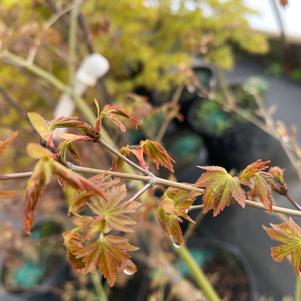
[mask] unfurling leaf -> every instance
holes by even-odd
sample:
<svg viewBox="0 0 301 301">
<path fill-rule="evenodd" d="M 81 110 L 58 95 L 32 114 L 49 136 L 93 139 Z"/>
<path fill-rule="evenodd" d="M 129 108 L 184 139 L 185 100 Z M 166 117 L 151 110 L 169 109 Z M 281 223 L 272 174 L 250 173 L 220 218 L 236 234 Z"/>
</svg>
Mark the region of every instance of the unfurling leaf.
<svg viewBox="0 0 301 301">
<path fill-rule="evenodd" d="M 284 169 L 281 168 L 277 166 L 273 166 L 275 167 L 271 167 L 268 172 L 271 176 L 272 174 L 272 189 L 276 192 L 282 195 L 286 195 L 288 191 L 287 185 L 286 184 L 284 180 Z"/>
<path fill-rule="evenodd" d="M 272 211 L 273 198 L 272 197 L 272 179 L 271 175 L 265 172 L 258 172 L 252 179 L 252 180 L 250 185 L 251 189 L 249 192 L 249 197 L 251 198 L 255 198 L 257 197 L 263 204 L 267 210 Z"/>
<path fill-rule="evenodd" d="M 119 270 L 126 272 L 128 267 L 131 267 L 131 272 L 135 272 L 136 270 L 134 263 L 130 259 L 128 252 L 138 250 L 135 246 L 131 245 L 125 237 L 110 235 L 102 235 L 94 241 L 85 245 L 85 241 L 78 233 L 71 232 L 67 233 L 64 233 L 64 239 L 66 250 L 67 248 L 69 263 L 78 271 L 85 274 L 99 269 L 112 287 L 116 280 L 116 275 Z"/>
<path fill-rule="evenodd" d="M 67 153 L 69 152 L 72 157 L 75 161 L 80 162 L 80 157 L 78 152 L 74 145 L 71 141 L 67 140 L 65 140 L 60 143 L 58 147 L 58 152 L 60 159 L 64 162 L 68 161 L 67 160 Z"/>
<path fill-rule="evenodd" d="M 113 161 L 112 166 L 112 170 L 115 171 L 120 171 L 124 165 L 124 160 L 118 157 L 116 157 Z M 124 146 L 120 148 L 119 151 L 122 155 L 127 156 L 125 157 L 129 156 L 130 152 L 129 148 L 126 146 Z"/>
<path fill-rule="evenodd" d="M 250 181 L 255 175 L 257 173 L 268 169 L 268 165 L 270 162 L 271 161 L 267 161 L 257 160 L 257 161 L 247 166 L 241 173 L 239 177 L 241 183 L 246 184 L 246 185 L 250 183 Z"/>
<path fill-rule="evenodd" d="M 25 193 L 24 204 L 24 210 L 23 221 L 24 229 L 26 233 L 30 233 L 32 225 L 34 222 L 34 212 L 40 195 L 44 192 L 45 188 L 50 181 L 52 173 L 52 168 L 50 160 L 42 159 L 36 165 L 34 169 L 31 177 L 28 181 L 27 186 Z"/>
<path fill-rule="evenodd" d="M 0 140 L 0 154 L 2 154 L 9 145 L 15 140 L 18 135 L 18 132 L 14 132 L 13 134 L 4 141 L 2 143 Z"/>
<path fill-rule="evenodd" d="M 264 229 L 270 237 L 272 239 L 281 243 L 280 245 L 271 248 L 271 254 L 273 259 L 278 262 L 282 262 L 286 257 L 290 261 L 298 277 L 301 271 L 301 230 L 300 226 L 295 223 L 290 217 L 286 222 L 278 225 L 270 224 L 271 228 L 263 226 Z"/>
<path fill-rule="evenodd" d="M 144 152 L 149 158 L 155 164 L 157 168 L 158 169 L 160 165 L 163 166 L 169 170 L 169 171 L 174 172 L 173 167 L 173 163 L 175 162 L 170 156 L 165 149 L 160 143 L 150 140 L 146 139 L 148 140 L 142 141 L 140 142 L 140 146 L 142 147 Z"/>
<path fill-rule="evenodd" d="M 144 151 L 142 147 L 140 146 L 128 146 L 128 150 L 136 157 L 141 167 L 147 170 L 148 170 L 148 166 L 144 159 Z"/>
<path fill-rule="evenodd" d="M 126 118 L 127 119 L 136 127 L 138 123 L 138 121 L 133 117 L 126 113 L 123 109 L 116 105 L 106 104 L 108 105 L 105 105 L 99 116 L 100 122 L 103 118 L 107 118 L 109 119 L 123 132 L 127 131 L 126 130 L 126 128 L 124 124 L 120 119 L 120 117 Z"/>
<path fill-rule="evenodd" d="M 83 121 L 81 121 L 78 117 L 64 116 L 62 117 L 58 117 L 60 118 L 51 121 L 50 124 L 51 129 L 53 130 L 57 128 L 76 128 L 81 129 L 85 131 L 89 131 L 91 130 L 91 126 L 87 123 Z"/>
<path fill-rule="evenodd" d="M 195 185 L 199 187 L 205 187 L 205 191 L 203 196 L 204 206 L 203 212 L 206 213 L 213 208 L 213 216 L 217 216 L 225 207 L 230 205 L 234 199 L 238 204 L 244 208 L 246 199 L 245 193 L 243 189 L 241 188 L 239 180 L 237 177 L 232 177 L 224 168 L 216 166 L 197 166 L 200 168 L 206 170 L 197 181 Z"/>
<path fill-rule="evenodd" d="M 190 207 L 198 196 L 201 194 L 196 191 L 186 191 L 181 189 L 173 188 L 168 188 L 165 192 L 160 201 L 160 206 L 157 213 L 158 220 L 161 225 L 163 229 L 169 236 L 173 241 L 180 245 L 184 243 L 182 231 L 180 226 L 181 218 L 184 218 L 192 222 L 194 221 L 187 214 Z"/>
<path fill-rule="evenodd" d="M 48 159 L 53 158 L 53 153 L 51 152 L 47 149 L 38 144 L 34 143 L 29 143 L 27 146 L 27 152 L 29 155 L 31 157 L 35 159 Z"/>
<path fill-rule="evenodd" d="M 27 115 L 32 125 L 37 132 L 43 140 L 47 142 L 51 134 L 51 130 L 50 127 L 48 123 L 42 116 L 37 113 L 33 112 L 29 112 Z"/>
<path fill-rule="evenodd" d="M 251 164 L 244 169 L 240 174 L 239 179 L 241 183 L 250 187 L 249 196 L 251 198 L 258 198 L 263 204 L 267 210 L 272 211 L 273 198 L 272 197 L 272 176 L 268 173 L 264 171 L 268 168 L 267 164 L 271 161 L 264 161 L 258 160 Z"/>
</svg>

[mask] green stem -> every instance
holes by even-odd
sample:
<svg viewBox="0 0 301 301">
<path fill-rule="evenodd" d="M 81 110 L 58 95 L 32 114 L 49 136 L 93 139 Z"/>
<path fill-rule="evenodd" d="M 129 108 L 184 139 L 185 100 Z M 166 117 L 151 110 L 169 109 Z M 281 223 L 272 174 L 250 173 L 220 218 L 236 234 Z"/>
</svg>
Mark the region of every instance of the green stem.
<svg viewBox="0 0 301 301">
<path fill-rule="evenodd" d="M 185 246 L 182 246 L 178 248 L 174 248 L 177 253 L 179 256 L 189 269 L 194 279 L 201 290 L 208 299 L 210 301 L 219 301 L 221 300 L 218 296 L 211 284 L 206 276 L 203 272 L 201 268 L 194 259 L 189 251 Z"/>
<path fill-rule="evenodd" d="M 93 283 L 96 293 L 97 297 L 99 297 L 98 301 L 108 301 L 108 299 L 102 284 L 98 274 L 96 273 L 92 273 L 91 275 L 91 279 Z"/>
<path fill-rule="evenodd" d="M 300 301 L 301 299 L 301 279 L 298 277 L 296 277 L 295 288 L 295 299 L 293 300 L 297 301 Z"/>
</svg>

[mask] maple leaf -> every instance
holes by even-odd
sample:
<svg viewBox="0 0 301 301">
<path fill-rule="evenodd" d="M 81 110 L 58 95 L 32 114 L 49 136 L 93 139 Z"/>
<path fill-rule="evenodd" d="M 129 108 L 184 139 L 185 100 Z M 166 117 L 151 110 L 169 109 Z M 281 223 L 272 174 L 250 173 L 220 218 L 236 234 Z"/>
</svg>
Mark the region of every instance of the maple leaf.
<svg viewBox="0 0 301 301">
<path fill-rule="evenodd" d="M 272 239 L 281 243 L 280 245 L 271 248 L 271 254 L 273 259 L 278 262 L 282 262 L 286 257 L 290 261 L 298 277 L 301 271 L 301 230 L 300 226 L 295 223 L 290 217 L 286 222 L 278 225 L 270 224 L 271 228 L 263 226 L 263 228 L 267 233 L 270 237 Z"/>
<path fill-rule="evenodd" d="M 140 141 L 140 145 L 143 149 L 144 153 L 149 157 L 156 166 L 157 170 L 161 164 L 162 167 L 163 166 L 169 170 L 169 171 L 174 172 L 173 167 L 173 163 L 175 162 L 160 143 L 147 139 L 148 140 Z"/>
<path fill-rule="evenodd" d="M 33 127 L 40 136 L 44 141 L 48 141 L 50 136 L 51 136 L 51 129 L 48 122 L 40 115 L 37 113 L 33 112 L 29 112 L 27 115 Z"/>
<path fill-rule="evenodd" d="M 112 164 L 112 170 L 115 171 L 120 171 L 124 165 L 124 160 L 118 157 L 115 157 Z M 119 151 L 121 154 L 127 157 L 131 153 L 128 146 L 124 146 L 120 148 Z"/>
<path fill-rule="evenodd" d="M 166 213 L 164 209 L 161 207 L 159 207 L 157 213 L 157 218 L 164 232 L 168 234 L 171 239 L 176 243 L 180 245 L 182 245 L 184 242 L 183 234 L 181 229 L 180 224 L 181 221 L 179 217 L 174 214 L 170 214 Z"/>
<path fill-rule="evenodd" d="M 203 210 L 206 214 L 209 210 L 213 209 L 213 216 L 217 216 L 225 207 L 230 205 L 233 200 L 237 202 L 240 206 L 244 208 L 246 199 L 245 193 L 243 189 L 241 188 L 239 179 L 236 177 L 232 177 L 224 168 L 217 166 L 196 166 L 199 168 L 206 170 L 197 181 L 195 185 L 199 187 L 205 187 L 205 191 L 203 197 L 204 202 L 204 206 Z"/>
<path fill-rule="evenodd" d="M 184 218 L 192 222 L 194 222 L 187 214 L 190 207 L 196 199 L 201 193 L 194 191 L 186 191 L 181 189 L 173 188 L 168 188 L 163 195 L 160 201 L 160 206 L 158 210 L 157 218 L 163 229 L 172 239 L 174 241 L 179 244 L 183 244 L 183 236 L 182 231 L 180 226 L 181 218 Z"/>
<path fill-rule="evenodd" d="M 34 222 L 34 212 L 39 198 L 44 191 L 47 185 L 50 181 L 52 173 L 52 169 L 51 162 L 46 159 L 41 159 L 35 166 L 31 177 L 28 181 L 24 199 L 24 208 L 23 221 L 24 229 L 26 233 L 30 233 L 32 225 Z"/>
<path fill-rule="evenodd" d="M 84 246 L 85 240 L 77 233 L 68 232 L 63 234 L 65 246 L 67 249 L 68 259 L 72 266 L 78 271 L 85 274 L 96 270 L 96 269 L 100 270 L 111 286 L 113 286 L 116 280 L 117 272 L 122 269 L 125 272 L 135 273 L 136 269 L 134 264 L 130 259 L 128 252 L 137 250 L 137 248 L 129 243 L 127 238 L 113 235 L 102 235 L 96 240 L 85 245 Z"/>
<path fill-rule="evenodd" d="M 12 135 L 2 142 L 0 140 L 0 154 L 2 154 L 9 145 L 15 140 L 18 135 L 18 132 L 14 132 Z"/>
<path fill-rule="evenodd" d="M 81 129 L 85 131 L 89 131 L 91 130 L 91 126 L 87 123 L 83 121 L 81 121 L 78 117 L 64 116 L 51 121 L 50 124 L 51 129 L 53 130 L 57 128 L 77 128 Z"/>
<path fill-rule="evenodd" d="M 241 173 L 239 177 L 240 182 L 245 185 L 249 186 L 251 189 L 248 194 L 250 198 L 258 198 L 263 204 L 267 210 L 272 211 L 273 198 L 272 197 L 272 176 L 268 173 L 264 171 L 268 168 L 267 164 L 271 161 L 265 161 L 257 160 L 257 161 L 247 166 Z"/>
<path fill-rule="evenodd" d="M 251 179 L 255 176 L 255 174 L 261 171 L 267 170 L 268 169 L 268 165 L 266 165 L 270 163 L 270 161 L 266 161 L 258 160 L 257 161 L 247 166 L 241 173 L 239 177 L 240 181 L 244 184 L 248 184 Z"/>
<path fill-rule="evenodd" d="M 255 175 L 252 179 L 252 181 L 250 185 L 251 189 L 248 194 L 250 198 L 255 198 L 257 197 L 267 210 L 272 211 L 273 200 L 272 193 L 272 178 L 270 174 L 265 172 L 259 172 L 255 174 Z"/>
<path fill-rule="evenodd" d="M 120 107 L 117 105 L 106 104 L 100 114 L 99 113 L 99 118 L 100 122 L 103 118 L 107 118 L 111 120 L 122 132 L 126 132 L 126 128 L 124 124 L 120 119 L 120 117 L 126 118 L 127 119 L 136 127 L 138 123 L 137 119 L 131 116 L 127 113 Z"/>
<path fill-rule="evenodd" d="M 67 153 L 69 152 L 72 157 L 75 161 L 80 162 L 80 157 L 78 152 L 72 141 L 68 140 L 65 140 L 60 143 L 58 147 L 58 153 L 61 160 L 61 161 L 66 162 L 67 160 Z"/>
<path fill-rule="evenodd" d="M 100 196 L 92 196 L 89 201 L 88 205 L 97 217 L 97 223 L 99 223 L 99 229 L 101 228 L 104 233 L 114 230 L 126 232 L 132 232 L 131 224 L 132 225 L 136 223 L 129 217 L 129 214 L 134 213 L 137 208 L 141 206 L 141 203 L 134 201 L 129 202 L 124 200 L 127 194 L 127 191 L 125 185 L 116 185 L 105 191 L 110 201 L 105 200 Z"/>
</svg>

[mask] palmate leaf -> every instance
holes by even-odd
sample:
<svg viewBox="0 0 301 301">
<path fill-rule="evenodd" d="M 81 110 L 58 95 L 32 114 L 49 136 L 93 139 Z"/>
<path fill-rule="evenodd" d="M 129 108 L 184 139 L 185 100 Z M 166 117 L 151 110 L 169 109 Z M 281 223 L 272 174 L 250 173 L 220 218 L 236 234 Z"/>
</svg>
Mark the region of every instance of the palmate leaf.
<svg viewBox="0 0 301 301">
<path fill-rule="evenodd" d="M 267 161 L 257 160 L 257 161 L 247 166 L 241 173 L 239 177 L 241 183 L 248 185 L 254 176 L 259 172 L 267 170 L 269 168 L 268 165 L 270 162 L 271 161 Z"/>
<path fill-rule="evenodd" d="M 122 132 L 126 132 L 126 128 L 120 117 L 124 118 L 128 120 L 136 127 L 138 123 L 137 119 L 131 116 L 127 113 L 120 107 L 117 105 L 106 104 L 100 113 L 98 119 L 99 117 L 100 123 L 103 118 L 107 118 L 113 122 Z"/>
<path fill-rule="evenodd" d="M 301 271 L 301 230 L 300 226 L 295 223 L 290 217 L 287 221 L 279 225 L 271 224 L 271 228 L 263 226 L 263 228 L 267 233 L 270 237 L 272 239 L 280 242 L 280 245 L 271 248 L 271 253 L 272 257 L 275 261 L 280 262 L 287 258 L 291 263 L 298 277 Z"/>
<path fill-rule="evenodd" d="M 136 270 L 135 264 L 130 259 L 129 252 L 137 250 L 137 248 L 129 243 L 127 238 L 110 234 L 101 236 L 96 240 L 88 245 L 84 246 L 84 242 L 77 233 L 63 233 L 65 245 L 68 251 L 68 258 L 71 264 L 76 270 L 85 274 L 96 270 L 100 270 L 108 282 L 110 286 L 113 286 L 116 280 L 117 272 L 121 270 L 128 274 L 133 274 Z"/>
<path fill-rule="evenodd" d="M 184 218 L 192 222 L 194 221 L 187 214 L 190 207 L 198 196 L 201 194 L 196 191 L 187 191 L 175 188 L 168 188 L 165 192 L 160 201 L 159 208 L 157 212 L 157 217 L 160 224 L 162 228 L 168 235 L 173 241 L 180 245 L 184 243 L 183 234 L 180 226 L 181 218 Z"/>
<path fill-rule="evenodd" d="M 239 177 L 241 183 L 250 187 L 249 196 L 251 198 L 258 198 L 263 204 L 267 210 L 272 211 L 273 198 L 272 197 L 272 176 L 268 173 L 264 171 L 268 168 L 267 164 L 271 161 L 264 161 L 258 160 L 245 168 L 241 173 Z"/>
<path fill-rule="evenodd" d="M 237 202 L 241 207 L 245 207 L 246 196 L 244 191 L 241 187 L 239 179 L 236 177 L 232 177 L 224 168 L 216 166 L 197 166 L 200 168 L 206 170 L 206 172 L 202 174 L 195 184 L 198 187 L 204 187 L 205 191 L 203 196 L 204 206 L 203 210 L 206 214 L 209 210 L 213 209 L 213 216 L 217 216 L 225 207 L 230 205 L 233 200 Z"/>
<path fill-rule="evenodd" d="M 169 171 L 174 172 L 173 167 L 173 163 L 175 162 L 160 143 L 148 139 L 140 142 L 140 146 L 142 147 L 144 152 L 148 157 L 156 166 L 158 170 L 159 166 L 163 166 L 169 170 Z"/>
<path fill-rule="evenodd" d="M 129 202 L 124 200 L 127 194 L 125 185 L 116 185 L 106 190 L 106 193 L 109 199 L 109 201 L 105 199 L 98 195 L 92 196 L 88 202 L 88 205 L 96 216 L 99 224 L 98 228 L 105 233 L 115 230 L 125 232 L 133 232 L 131 226 L 136 223 L 131 219 L 129 215 L 135 212 L 137 208 L 141 206 L 141 203 L 134 201 Z"/>
</svg>

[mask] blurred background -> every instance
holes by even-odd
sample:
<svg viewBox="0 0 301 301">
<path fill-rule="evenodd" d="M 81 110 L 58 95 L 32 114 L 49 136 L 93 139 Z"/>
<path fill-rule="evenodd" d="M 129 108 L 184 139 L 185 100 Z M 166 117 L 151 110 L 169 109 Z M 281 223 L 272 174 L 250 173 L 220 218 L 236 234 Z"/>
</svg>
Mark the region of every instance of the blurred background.
<svg viewBox="0 0 301 301">
<path fill-rule="evenodd" d="M 116 1 L 106 0 L 0 0 L 0 141 L 4 140 L 15 131 L 19 131 L 19 136 L 0 158 L 1 174 L 32 170 L 35 162 L 26 155 L 26 143 L 40 141 L 27 119 L 27 112 L 37 112 L 48 120 L 65 115 L 74 115 L 91 122 L 95 98 L 103 105 L 111 103 L 119 104 L 141 121 L 138 129 L 132 128 L 122 134 L 109 124 L 104 125 L 117 146 L 138 144 L 141 139 L 147 138 L 162 142 L 176 162 L 174 175 L 179 181 L 194 182 L 201 175 L 195 165 L 218 165 L 237 172 L 258 159 L 271 160 L 273 165 L 283 166 L 290 193 L 296 200 L 300 199 L 300 177 L 301 152 L 298 145 L 301 135 L 297 129 L 301 127 L 301 28 L 300 20 L 301 2 L 297 0 L 122 0 Z M 9 199 L 1 199 L 0 222 L 0 300 L 150 300 L 206 300 L 198 292 L 187 267 L 168 248 L 166 237 L 157 224 L 149 217 L 155 206 L 155 197 L 150 197 L 139 219 L 134 239 L 139 242 L 140 251 L 132 257 L 138 266 L 138 272 L 133 276 L 120 275 L 116 287 L 110 289 L 100 276 L 80 276 L 73 271 L 67 262 L 61 234 L 71 228 L 67 214 L 69 197 L 59 190 L 59 185 L 53 180 L 37 208 L 37 220 L 30 237 L 24 235 L 22 227 L 22 203 L 26 180 L 1 181 L 1 190 L 18 190 L 17 195 Z M 275 264 L 270 255 L 271 241 L 262 230 L 262 224 L 277 223 L 277 218 L 256 209 L 243 209 L 233 206 L 215 218 L 195 212 L 191 214 L 196 221 L 195 227 L 183 222 L 187 244 L 197 262 L 203 269 L 223 300 L 235 301 L 252 300 L 294 300 L 295 275 L 288 263 Z M 111 166 L 111 158 L 95 145 L 87 147 L 79 143 L 78 150 L 81 155 L 81 165 L 105 169 Z M 284 199 L 274 196 L 278 204 L 290 207 Z M 85 104 L 80 106 L 76 100 L 81 96 Z M 161 176 L 170 177 L 168 173 L 162 172 Z"/>
</svg>

